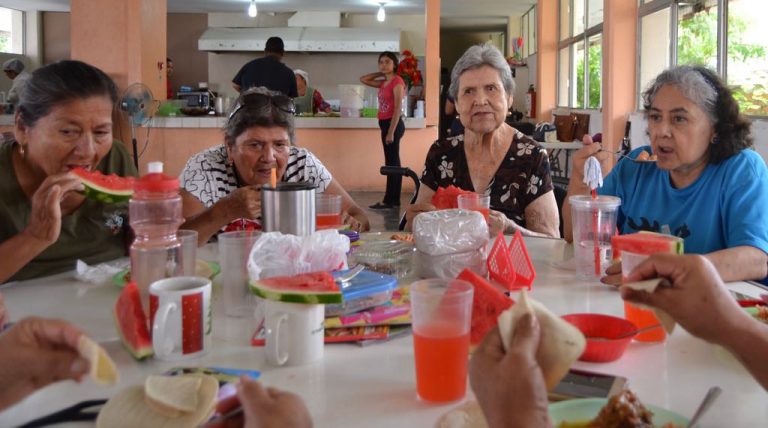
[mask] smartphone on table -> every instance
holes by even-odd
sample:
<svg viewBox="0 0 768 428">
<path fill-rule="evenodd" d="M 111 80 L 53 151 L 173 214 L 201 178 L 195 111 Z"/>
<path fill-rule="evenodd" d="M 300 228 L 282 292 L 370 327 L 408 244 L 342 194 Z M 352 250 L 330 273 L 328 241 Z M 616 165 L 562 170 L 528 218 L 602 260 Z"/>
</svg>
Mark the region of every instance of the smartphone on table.
<svg viewBox="0 0 768 428">
<path fill-rule="evenodd" d="M 559 401 L 580 398 L 607 398 L 617 394 L 622 391 L 627 383 L 627 379 L 624 377 L 581 370 L 571 369 L 561 381 L 548 395 L 549 401 Z"/>
</svg>

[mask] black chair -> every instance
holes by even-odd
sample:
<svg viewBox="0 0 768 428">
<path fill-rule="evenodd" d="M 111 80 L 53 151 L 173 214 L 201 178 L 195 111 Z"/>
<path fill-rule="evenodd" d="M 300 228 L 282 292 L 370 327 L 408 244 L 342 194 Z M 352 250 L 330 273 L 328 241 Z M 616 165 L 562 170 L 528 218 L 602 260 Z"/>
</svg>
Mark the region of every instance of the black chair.
<svg viewBox="0 0 768 428">
<path fill-rule="evenodd" d="M 420 181 L 418 175 L 414 171 L 407 167 L 385 166 L 380 167 L 380 174 L 387 176 L 402 176 L 411 178 L 414 183 L 415 189 L 410 201 L 410 204 L 414 204 L 417 199 L 420 187 Z M 401 231 L 405 229 L 406 221 L 405 213 L 403 213 L 397 229 Z"/>
</svg>

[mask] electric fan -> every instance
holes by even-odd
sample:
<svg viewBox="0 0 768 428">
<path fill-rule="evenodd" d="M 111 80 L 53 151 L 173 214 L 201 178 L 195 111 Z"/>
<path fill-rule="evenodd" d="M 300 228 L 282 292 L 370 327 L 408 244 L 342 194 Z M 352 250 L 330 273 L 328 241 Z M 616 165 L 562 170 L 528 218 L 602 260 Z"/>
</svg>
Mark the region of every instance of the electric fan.
<svg viewBox="0 0 768 428">
<path fill-rule="evenodd" d="M 138 170 L 138 155 L 139 157 L 135 127 L 145 125 L 151 117 L 151 109 L 153 105 L 153 96 L 149 88 L 145 85 L 141 83 L 133 83 L 126 88 L 120 100 L 120 108 L 128 115 L 131 132 L 131 138 L 135 165 Z"/>
</svg>

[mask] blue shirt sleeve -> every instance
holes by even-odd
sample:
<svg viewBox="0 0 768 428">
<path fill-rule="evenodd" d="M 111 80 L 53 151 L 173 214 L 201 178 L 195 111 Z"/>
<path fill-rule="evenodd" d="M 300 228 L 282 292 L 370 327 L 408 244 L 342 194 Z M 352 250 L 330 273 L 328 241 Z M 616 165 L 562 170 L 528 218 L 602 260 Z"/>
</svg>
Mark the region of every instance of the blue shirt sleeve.
<svg viewBox="0 0 768 428">
<path fill-rule="evenodd" d="M 721 194 L 723 210 L 722 227 L 725 233 L 728 248 L 739 246 L 752 246 L 768 253 L 768 216 L 766 212 L 766 201 L 768 201 L 768 169 L 760 156 L 752 150 L 744 150 L 746 161 L 734 163 L 726 173 L 729 181 L 726 191 Z"/>
</svg>

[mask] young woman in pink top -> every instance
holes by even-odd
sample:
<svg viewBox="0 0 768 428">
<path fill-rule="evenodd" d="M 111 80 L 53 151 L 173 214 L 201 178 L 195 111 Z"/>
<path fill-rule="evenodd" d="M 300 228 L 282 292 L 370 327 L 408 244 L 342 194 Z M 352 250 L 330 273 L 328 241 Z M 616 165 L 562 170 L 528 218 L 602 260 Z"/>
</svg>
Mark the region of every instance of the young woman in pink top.
<svg viewBox="0 0 768 428">
<path fill-rule="evenodd" d="M 379 71 L 361 76 L 360 81 L 367 86 L 378 88 L 378 101 L 379 105 L 378 114 L 379 124 L 381 131 L 381 138 L 384 149 L 385 165 L 390 166 L 401 166 L 399 154 L 399 144 L 405 130 L 401 115 L 401 106 L 405 91 L 405 84 L 402 78 L 396 74 L 398 59 L 394 53 L 386 51 L 379 55 L 378 62 Z M 387 209 L 399 206 L 401 189 L 402 177 L 390 175 L 387 178 L 386 190 L 383 201 L 369 206 L 373 209 Z"/>
</svg>

